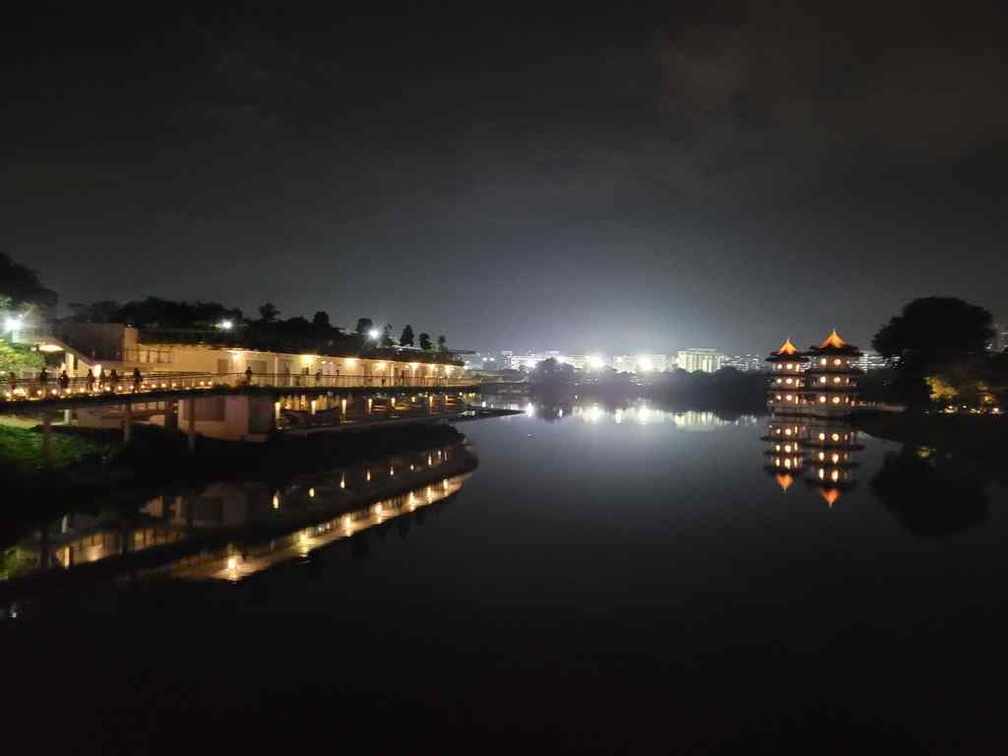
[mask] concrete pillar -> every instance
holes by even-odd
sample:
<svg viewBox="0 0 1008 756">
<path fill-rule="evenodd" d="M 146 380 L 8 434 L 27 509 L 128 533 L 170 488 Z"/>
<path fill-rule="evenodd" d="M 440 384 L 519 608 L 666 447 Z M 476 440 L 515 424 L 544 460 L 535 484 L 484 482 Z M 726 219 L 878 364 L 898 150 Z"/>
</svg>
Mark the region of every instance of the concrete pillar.
<svg viewBox="0 0 1008 756">
<path fill-rule="evenodd" d="M 165 429 L 169 431 L 174 431 L 178 429 L 178 401 L 174 399 L 166 400 L 165 419 Z"/>
<path fill-rule="evenodd" d="M 123 431 L 123 441 L 124 445 L 129 445 L 131 442 L 132 430 L 132 402 L 126 402 L 124 406 Z"/>
<path fill-rule="evenodd" d="M 51 467 L 53 462 L 51 414 L 47 412 L 43 415 L 42 422 L 42 430 L 43 434 L 42 451 L 43 461 L 46 467 Z"/>
<path fill-rule="evenodd" d="M 188 417 L 188 448 L 190 453 L 194 453 L 196 444 L 196 433 L 195 402 L 195 398 L 188 398 L 186 409 Z"/>
</svg>

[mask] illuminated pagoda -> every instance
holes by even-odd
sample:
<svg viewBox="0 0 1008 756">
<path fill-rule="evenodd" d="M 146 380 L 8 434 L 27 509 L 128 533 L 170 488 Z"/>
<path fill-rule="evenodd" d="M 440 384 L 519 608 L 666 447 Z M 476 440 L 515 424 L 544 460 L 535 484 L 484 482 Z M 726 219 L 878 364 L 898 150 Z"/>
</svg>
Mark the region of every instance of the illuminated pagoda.
<svg viewBox="0 0 1008 756">
<path fill-rule="evenodd" d="M 862 352 L 856 347 L 844 341 L 834 329 L 820 345 L 811 347 L 804 355 L 807 361 L 803 378 L 805 412 L 812 415 L 833 417 L 849 415 L 856 405 L 861 371 L 856 365 Z"/>
<path fill-rule="evenodd" d="M 853 470 L 858 464 L 853 453 L 863 448 L 863 444 L 858 443 L 857 434 L 850 422 L 844 419 L 835 417 L 820 417 L 810 419 L 805 447 L 806 451 L 806 468 L 808 485 L 818 490 L 820 494 L 831 507 L 840 497 L 842 493 L 855 485 Z"/>
<path fill-rule="evenodd" d="M 808 359 L 802 355 L 788 338 L 781 347 L 770 354 L 765 361 L 771 364 L 768 382 L 767 408 L 774 414 L 795 414 L 803 412 L 805 375 Z"/>
<path fill-rule="evenodd" d="M 771 418 L 767 428 L 767 433 L 761 439 L 768 444 L 764 453 L 768 461 L 763 469 L 774 478 L 783 491 L 787 491 L 798 477 L 802 474 L 805 459 L 803 438 L 807 432 L 807 427 L 803 424 L 790 419 L 785 421 L 778 418 Z"/>
</svg>

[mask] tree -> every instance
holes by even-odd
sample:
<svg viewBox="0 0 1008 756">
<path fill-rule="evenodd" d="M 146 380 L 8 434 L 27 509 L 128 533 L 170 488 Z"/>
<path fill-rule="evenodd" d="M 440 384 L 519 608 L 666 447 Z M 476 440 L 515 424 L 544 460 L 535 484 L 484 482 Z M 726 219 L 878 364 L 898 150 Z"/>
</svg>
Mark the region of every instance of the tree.
<svg viewBox="0 0 1008 756">
<path fill-rule="evenodd" d="M 411 325 L 407 323 L 404 327 L 400 337 L 400 346 L 414 346 L 414 332 Z"/>
<path fill-rule="evenodd" d="M 9 372 L 34 371 L 41 369 L 44 364 L 44 354 L 23 346 L 11 344 L 4 340 L 0 339 L 0 374 L 5 377 Z"/>
<path fill-rule="evenodd" d="M 45 287 L 41 283 L 36 273 L 28 268 L 14 262 L 4 253 L 0 252 L 0 299 L 8 299 L 13 306 L 34 305 L 44 308 L 51 308 L 55 306 L 58 298 L 56 292 Z"/>
<path fill-rule="evenodd" d="M 355 330 L 358 335 L 363 336 L 367 336 L 368 332 L 373 326 L 373 321 L 369 318 L 362 318 L 358 318 Z"/>
<path fill-rule="evenodd" d="M 115 316 L 123 308 L 119 302 L 111 300 L 101 300 L 90 304 L 82 303 L 72 303 L 68 305 L 72 313 L 72 319 L 77 322 L 85 322 L 100 323 L 115 322 Z"/>
<path fill-rule="evenodd" d="M 392 334 L 393 327 L 391 323 L 386 323 L 383 328 L 381 339 L 381 346 L 387 348 L 392 348 L 395 344 Z"/>
<path fill-rule="evenodd" d="M 438 351 L 443 352 L 447 351 L 446 340 L 446 336 L 443 334 L 439 334 L 437 341 L 438 347 Z"/>
<path fill-rule="evenodd" d="M 421 349 L 426 351 L 430 351 L 433 347 L 430 336 L 427 332 L 421 332 L 418 337 L 418 344 Z"/>
<path fill-rule="evenodd" d="M 982 354 L 993 337 L 992 314 L 985 309 L 956 298 L 929 297 L 914 300 L 907 304 L 899 315 L 891 319 L 873 338 L 872 345 L 875 350 L 891 360 L 908 361 L 920 367 L 948 362 L 972 354 Z"/>
<path fill-rule="evenodd" d="M 272 323 L 276 321 L 280 314 L 280 310 L 271 302 L 267 302 L 259 306 L 258 311 L 262 322 L 267 323 Z"/>
<path fill-rule="evenodd" d="M 314 328 L 321 331 L 331 329 L 331 324 L 330 317 L 326 311 L 317 311 L 313 317 L 312 323 Z"/>
<path fill-rule="evenodd" d="M 940 374 L 955 375 L 962 372 L 957 366 L 984 360 L 986 346 L 993 337 L 992 314 L 983 308 L 956 298 L 929 297 L 912 300 L 873 337 L 872 347 L 896 365 L 892 388 L 896 397 L 911 404 L 925 404 L 930 400 L 932 392 L 941 397 L 941 391 L 933 392 L 925 381 L 927 377 Z M 965 382 L 958 378 L 944 383 L 965 387 Z"/>
</svg>

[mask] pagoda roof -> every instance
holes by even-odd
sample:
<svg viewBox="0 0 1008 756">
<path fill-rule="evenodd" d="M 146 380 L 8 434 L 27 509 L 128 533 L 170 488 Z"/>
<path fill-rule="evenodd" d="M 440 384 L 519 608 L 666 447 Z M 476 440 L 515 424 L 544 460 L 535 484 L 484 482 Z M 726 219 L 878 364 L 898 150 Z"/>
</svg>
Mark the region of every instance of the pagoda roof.
<svg viewBox="0 0 1008 756">
<path fill-rule="evenodd" d="M 768 356 L 767 361 L 779 361 L 789 359 L 796 361 L 804 361 L 799 351 L 788 337 L 783 344 L 776 350 L 775 350 Z"/>
<path fill-rule="evenodd" d="M 830 507 L 841 497 L 841 491 L 837 488 L 819 488 L 820 494 Z"/>
<path fill-rule="evenodd" d="M 824 352 L 842 354 L 860 354 L 860 350 L 855 346 L 850 344 L 843 339 L 834 328 L 829 335 L 817 346 L 810 347 L 810 352 L 820 353 Z"/>
</svg>

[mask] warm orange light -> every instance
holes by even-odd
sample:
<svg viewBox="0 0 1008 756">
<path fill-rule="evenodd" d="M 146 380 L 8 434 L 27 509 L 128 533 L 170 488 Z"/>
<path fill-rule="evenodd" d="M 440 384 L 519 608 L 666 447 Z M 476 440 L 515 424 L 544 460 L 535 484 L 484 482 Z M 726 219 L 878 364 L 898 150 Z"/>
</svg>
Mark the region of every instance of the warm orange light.
<svg viewBox="0 0 1008 756">
<path fill-rule="evenodd" d="M 798 350 L 788 338 L 782 346 L 778 349 L 776 353 L 782 355 L 792 355 L 797 354 Z"/>
<path fill-rule="evenodd" d="M 839 335 L 835 329 L 833 329 L 830 335 L 821 343 L 819 348 L 825 348 L 829 347 L 838 348 L 843 348 L 847 346 L 847 344 Z"/>
<path fill-rule="evenodd" d="M 830 488 L 826 489 L 820 489 L 820 493 L 824 500 L 828 503 L 830 507 L 840 498 L 841 494 L 839 490 L 835 488 Z"/>
</svg>

